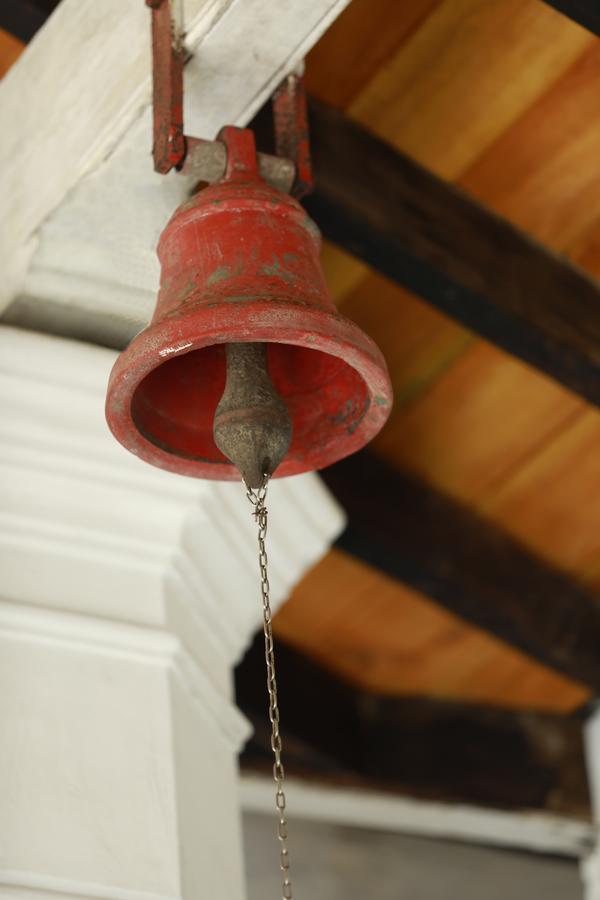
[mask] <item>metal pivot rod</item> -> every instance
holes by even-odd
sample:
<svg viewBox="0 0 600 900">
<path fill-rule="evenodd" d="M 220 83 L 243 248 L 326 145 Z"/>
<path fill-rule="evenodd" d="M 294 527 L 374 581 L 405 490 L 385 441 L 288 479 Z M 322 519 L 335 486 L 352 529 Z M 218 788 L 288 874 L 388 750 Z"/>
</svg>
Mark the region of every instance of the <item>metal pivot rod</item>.
<svg viewBox="0 0 600 900">
<path fill-rule="evenodd" d="M 202 181 L 212 183 L 221 179 L 225 174 L 227 166 L 227 146 L 220 140 L 211 141 L 187 137 L 186 142 L 186 155 L 180 169 L 183 175 L 190 175 Z M 258 173 L 267 183 L 284 193 L 290 193 L 294 184 L 295 174 L 295 166 L 290 159 L 257 152 Z"/>
<path fill-rule="evenodd" d="M 219 141 L 209 141 L 185 135 L 183 120 L 183 70 L 185 59 L 185 51 L 180 29 L 174 18 L 171 0 L 145 0 L 152 12 L 153 106 L 153 157 L 155 170 L 164 175 L 173 169 L 210 183 L 218 180 L 225 174 L 227 153 L 225 145 Z M 301 74 L 289 74 L 273 94 L 273 109 L 275 132 L 276 156 L 258 153 L 258 167 L 261 177 L 278 190 L 301 198 L 310 191 L 313 183 L 310 156 L 306 97 Z"/>
</svg>

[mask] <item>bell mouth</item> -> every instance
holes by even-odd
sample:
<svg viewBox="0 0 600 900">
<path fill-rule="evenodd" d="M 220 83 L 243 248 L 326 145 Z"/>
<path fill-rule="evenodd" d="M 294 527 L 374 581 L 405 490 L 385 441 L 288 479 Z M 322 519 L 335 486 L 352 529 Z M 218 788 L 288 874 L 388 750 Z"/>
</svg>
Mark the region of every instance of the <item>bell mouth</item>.
<svg viewBox="0 0 600 900">
<path fill-rule="evenodd" d="M 117 360 L 111 374 L 107 397 L 107 421 L 115 437 L 128 449 L 151 464 L 182 474 L 210 479 L 239 480 L 239 472 L 218 449 L 213 438 L 213 418 L 226 383 L 225 342 L 266 342 L 269 374 L 292 419 L 292 441 L 287 455 L 274 474 L 277 478 L 322 468 L 363 447 L 381 429 L 391 410 L 392 393 L 386 366 L 378 348 L 355 324 L 336 313 L 281 304 L 270 300 L 253 302 L 251 314 L 246 305 L 231 304 L 227 311 L 227 321 L 217 320 L 211 310 L 196 311 L 192 316 L 168 317 L 139 334 Z"/>
<path fill-rule="evenodd" d="M 176 457 L 206 465 L 231 466 L 230 461 L 218 450 L 213 437 L 213 423 L 216 409 L 225 387 L 226 367 L 224 345 L 212 345 L 171 359 L 149 373 L 136 388 L 131 401 L 131 417 L 136 427 L 146 440 L 161 450 Z M 369 390 L 358 372 L 341 359 L 320 351 L 304 347 L 270 342 L 267 346 L 268 371 L 277 392 L 287 406 L 292 422 L 292 440 L 283 465 L 302 471 L 311 453 L 328 454 L 343 435 L 352 435 L 360 425 L 370 405 Z"/>
</svg>

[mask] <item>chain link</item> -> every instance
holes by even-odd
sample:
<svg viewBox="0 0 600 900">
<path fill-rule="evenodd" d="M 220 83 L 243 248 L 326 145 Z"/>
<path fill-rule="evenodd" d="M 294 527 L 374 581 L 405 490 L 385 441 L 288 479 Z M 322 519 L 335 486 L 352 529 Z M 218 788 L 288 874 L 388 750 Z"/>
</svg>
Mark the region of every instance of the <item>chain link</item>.
<svg viewBox="0 0 600 900">
<path fill-rule="evenodd" d="M 277 835 L 280 843 L 280 866 L 282 874 L 282 900 L 293 900 L 288 845 L 288 826 L 285 813 L 286 803 L 284 788 L 285 775 L 282 760 L 282 741 L 280 731 L 280 717 L 276 676 L 269 580 L 268 575 L 268 559 L 266 549 L 266 544 L 268 511 L 266 505 L 268 478 L 264 485 L 256 490 L 247 487 L 247 496 L 254 508 L 253 514 L 258 524 L 258 542 L 262 605 L 263 609 L 263 624 L 269 705 L 269 717 L 271 725 L 271 748 L 274 756 L 273 777 L 276 787 L 275 801 L 278 817 Z"/>
</svg>

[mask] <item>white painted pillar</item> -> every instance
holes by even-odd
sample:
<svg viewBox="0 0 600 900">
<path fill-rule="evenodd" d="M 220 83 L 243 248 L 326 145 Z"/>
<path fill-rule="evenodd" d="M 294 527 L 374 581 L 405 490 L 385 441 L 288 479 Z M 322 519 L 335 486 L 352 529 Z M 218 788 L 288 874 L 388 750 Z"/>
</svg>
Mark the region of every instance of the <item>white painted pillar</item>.
<svg viewBox="0 0 600 900">
<path fill-rule="evenodd" d="M 584 900 L 600 900 L 600 840 L 599 836 L 600 822 L 600 708 L 595 710 L 587 721 L 584 727 L 585 749 L 595 831 L 595 842 L 591 850 L 582 860 L 581 867 L 584 890 L 583 896 Z"/>
<path fill-rule="evenodd" d="M 0 835 L 0 898 L 23 900 L 101 898 L 125 900 L 242 900 L 244 894 L 238 817 L 237 754 L 248 727 L 231 700 L 231 669 L 260 620 L 254 525 L 242 487 L 180 478 L 145 465 L 127 453 L 111 438 L 103 418 L 104 387 L 115 353 L 98 347 L 0 327 Z M 303 572 L 324 553 L 343 523 L 340 513 L 315 475 L 273 483 L 270 490 L 272 583 L 275 602 L 280 601 Z"/>
</svg>

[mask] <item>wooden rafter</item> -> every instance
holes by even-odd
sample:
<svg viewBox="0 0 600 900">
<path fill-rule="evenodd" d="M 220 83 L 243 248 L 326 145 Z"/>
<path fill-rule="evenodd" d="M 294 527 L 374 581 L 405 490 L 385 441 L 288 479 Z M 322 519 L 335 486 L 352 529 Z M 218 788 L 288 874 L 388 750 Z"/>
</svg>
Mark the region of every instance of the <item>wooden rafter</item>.
<svg viewBox="0 0 600 900">
<path fill-rule="evenodd" d="M 311 136 L 317 183 L 316 192 L 305 201 L 308 209 L 328 239 L 508 351 L 530 363 L 593 402 L 600 405 L 600 287 L 593 278 L 522 233 L 494 213 L 383 142 L 336 110 L 311 102 Z"/>
<path fill-rule="evenodd" d="M 286 768 L 288 772 L 349 785 L 393 790 L 413 796 L 499 808 L 534 809 L 585 817 L 589 814 L 589 800 L 583 753 L 582 724 L 579 718 L 508 710 L 422 698 L 388 697 L 356 689 L 279 640 L 277 648 L 278 685 L 285 709 Z M 270 766 L 269 732 L 265 724 L 265 704 L 262 674 L 264 666 L 263 638 L 259 634 L 235 673 L 237 702 L 256 728 L 241 762 L 248 768 Z"/>
<path fill-rule="evenodd" d="M 596 0 L 545 0 L 546 3 L 589 30 L 600 36 L 600 6 Z"/>
<path fill-rule="evenodd" d="M 23 42 L 28 42 L 42 26 L 55 6 L 58 5 L 58 0 L 54 2 L 34 2 L 34 0 L 4 0 L 0 6 L 0 27 Z"/>
<path fill-rule="evenodd" d="M 429 596 L 446 608 L 547 665 L 600 692 L 600 598 L 533 556 L 509 535 L 435 489 L 390 467 L 365 451 L 322 472 L 325 482 L 348 513 L 350 524 L 337 543 L 340 548 Z"/>
</svg>

